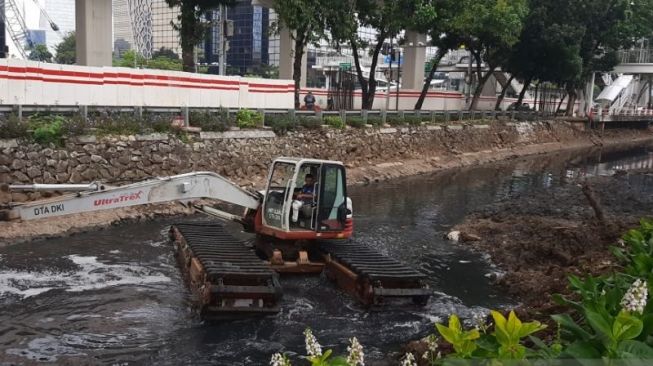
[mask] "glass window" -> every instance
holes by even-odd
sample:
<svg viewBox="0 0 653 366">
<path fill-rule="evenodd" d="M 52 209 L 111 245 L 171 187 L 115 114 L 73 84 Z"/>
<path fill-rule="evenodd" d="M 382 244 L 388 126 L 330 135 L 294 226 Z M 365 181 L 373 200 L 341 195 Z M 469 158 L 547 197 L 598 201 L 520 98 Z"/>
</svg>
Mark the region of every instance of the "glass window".
<svg viewBox="0 0 653 366">
<path fill-rule="evenodd" d="M 322 192 L 320 196 L 319 209 L 319 225 L 318 229 L 321 231 L 335 231 L 344 229 L 344 222 L 346 215 L 346 203 L 345 180 L 344 171 L 342 166 L 334 165 L 324 165 L 322 170 L 323 182 Z"/>
<path fill-rule="evenodd" d="M 273 169 L 265 199 L 264 214 L 265 225 L 282 229 L 284 220 L 282 219 L 287 216 L 285 204 L 288 199 L 288 195 L 292 193 L 291 188 L 295 165 L 291 163 L 275 163 Z"/>
</svg>

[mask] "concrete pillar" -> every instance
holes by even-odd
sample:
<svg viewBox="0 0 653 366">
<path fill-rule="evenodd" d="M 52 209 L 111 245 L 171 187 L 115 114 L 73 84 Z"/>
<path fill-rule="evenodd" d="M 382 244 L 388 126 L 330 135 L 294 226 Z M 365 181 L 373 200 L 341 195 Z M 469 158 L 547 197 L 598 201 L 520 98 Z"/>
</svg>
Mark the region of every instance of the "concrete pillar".
<svg viewBox="0 0 653 366">
<path fill-rule="evenodd" d="M 402 84 L 401 89 L 410 90 L 421 90 L 424 82 L 424 72 L 426 52 L 426 35 L 417 33 L 412 31 L 406 31 L 405 34 L 406 45 L 404 49 L 404 57 L 402 68 Z"/>
<path fill-rule="evenodd" d="M 280 31 L 279 54 L 279 78 L 292 80 L 293 76 L 294 48 L 294 41 L 289 30 L 283 27 Z M 302 60 L 302 73 L 300 83 L 301 88 L 306 88 L 307 66 L 307 51 L 305 48 Z"/>
<path fill-rule="evenodd" d="M 76 61 L 78 65 L 95 66 L 111 66 L 112 62 L 112 2 L 105 0 L 75 0 L 75 7 L 76 33 Z"/>
</svg>

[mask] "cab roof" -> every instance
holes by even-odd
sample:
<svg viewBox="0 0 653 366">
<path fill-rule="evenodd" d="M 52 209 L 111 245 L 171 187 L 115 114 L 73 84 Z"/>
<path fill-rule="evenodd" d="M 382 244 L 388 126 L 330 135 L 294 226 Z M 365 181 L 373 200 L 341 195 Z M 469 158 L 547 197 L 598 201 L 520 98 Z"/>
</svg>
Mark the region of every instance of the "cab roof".
<svg viewBox="0 0 653 366">
<path fill-rule="evenodd" d="M 327 160 L 307 158 L 291 157 L 279 157 L 273 162 L 284 162 L 296 164 L 302 164 L 306 163 L 313 164 L 322 164 L 324 163 L 338 165 L 344 165 L 342 162 L 338 161 Z"/>
</svg>

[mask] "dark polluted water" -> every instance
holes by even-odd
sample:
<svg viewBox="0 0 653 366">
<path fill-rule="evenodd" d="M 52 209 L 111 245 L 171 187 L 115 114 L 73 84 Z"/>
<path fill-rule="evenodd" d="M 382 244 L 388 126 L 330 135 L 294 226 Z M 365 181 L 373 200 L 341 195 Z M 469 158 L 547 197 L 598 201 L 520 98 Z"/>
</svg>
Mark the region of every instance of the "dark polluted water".
<svg viewBox="0 0 653 366">
<path fill-rule="evenodd" d="M 205 324 L 193 315 L 189 306 L 189 295 L 178 272 L 166 234 L 169 223 L 189 218 L 159 220 L 142 224 L 124 225 L 65 238 L 37 241 L 0 248 L 0 365 L 44 363 L 56 364 L 265 365 L 274 352 L 286 352 L 293 356 L 304 354 L 303 330 L 310 326 L 323 346 L 344 354 L 350 336 L 357 336 L 365 348 L 366 361 L 387 359 L 400 350 L 401 344 L 432 332 L 434 319 L 456 312 L 466 319 L 478 309 L 508 307 L 516 303 L 490 284 L 489 274 L 496 271 L 482 256 L 443 239 L 449 228 L 480 207 L 532 190 L 540 190 L 563 184 L 572 184 L 577 177 L 615 173 L 617 169 L 653 168 L 653 145 L 614 151 L 587 150 L 537 156 L 472 168 L 454 170 L 350 189 L 355 215 L 355 240 L 414 266 L 427 274 L 433 295 L 427 307 L 367 312 L 322 276 L 281 278 L 284 291 L 282 311 L 274 316 Z M 189 220 L 207 220 L 201 216 Z"/>
</svg>

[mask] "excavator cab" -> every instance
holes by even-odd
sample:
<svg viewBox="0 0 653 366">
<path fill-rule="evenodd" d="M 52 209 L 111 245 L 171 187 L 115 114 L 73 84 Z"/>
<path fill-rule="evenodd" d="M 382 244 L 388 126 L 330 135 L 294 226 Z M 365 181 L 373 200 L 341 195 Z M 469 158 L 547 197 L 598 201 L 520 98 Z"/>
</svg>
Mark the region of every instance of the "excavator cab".
<svg viewBox="0 0 653 366">
<path fill-rule="evenodd" d="M 275 160 L 269 171 L 267 188 L 264 195 L 262 211 L 261 230 L 256 231 L 282 239 L 344 238 L 351 236 L 352 226 L 351 222 L 352 214 L 351 200 L 347 197 L 345 168 L 341 162 L 311 159 L 287 158 L 280 158 Z"/>
</svg>

